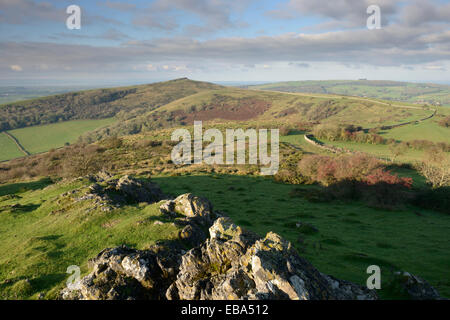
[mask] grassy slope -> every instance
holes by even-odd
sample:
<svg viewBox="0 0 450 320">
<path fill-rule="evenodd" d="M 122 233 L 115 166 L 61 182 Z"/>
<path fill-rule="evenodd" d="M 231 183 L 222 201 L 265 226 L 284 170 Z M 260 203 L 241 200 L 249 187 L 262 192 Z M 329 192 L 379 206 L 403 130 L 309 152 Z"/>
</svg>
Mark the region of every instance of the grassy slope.
<svg viewBox="0 0 450 320">
<path fill-rule="evenodd" d="M 315 95 L 275 92 L 267 92 L 260 90 L 247 90 L 232 88 L 222 88 L 224 89 L 213 90 L 192 95 L 172 102 L 150 113 L 181 110 L 188 111 L 190 106 L 212 105 L 214 96 L 219 95 L 224 97 L 224 104 L 239 104 L 239 99 L 248 98 L 252 98 L 272 102 L 271 108 L 263 114 L 253 120 L 274 120 L 274 116 L 288 109 L 294 109 L 300 112 L 290 116 L 289 119 L 298 121 L 313 120 L 316 115 L 324 108 L 323 104 L 329 102 L 334 107 L 344 109 L 339 111 L 334 115 L 327 115 L 325 121 L 334 122 L 350 123 L 367 126 L 385 125 L 420 119 L 430 114 L 430 110 L 423 110 L 417 106 L 407 105 L 413 107 L 411 109 L 402 107 L 404 104 L 366 99 L 360 99 L 335 95 L 329 95 L 313 94 Z"/>
<path fill-rule="evenodd" d="M 0 133 L 0 161 L 3 161 L 18 157 L 25 156 L 24 155 L 13 141 L 3 133 Z"/>
<path fill-rule="evenodd" d="M 108 213 L 99 210 L 87 211 L 93 205 L 87 201 L 76 203 L 69 202 L 64 198 L 59 205 L 56 201 L 61 193 L 82 186 L 86 181 L 61 184 L 43 189 L 48 182 L 44 180 L 39 182 L 0 186 L 0 195 L 16 192 L 23 199 L 0 201 L 0 207 L 17 202 L 23 206 L 20 210 L 12 212 L 0 208 L 0 299 L 33 298 L 40 292 L 49 293 L 46 298 L 54 298 L 67 279 L 66 268 L 71 265 L 79 265 L 82 273 L 87 272 L 87 260 L 93 257 L 104 248 L 125 244 L 142 249 L 160 239 L 173 239 L 177 233 L 176 227 L 169 223 L 162 225 L 153 225 L 154 219 L 165 221 L 157 209 L 157 205 L 143 206 L 126 206 Z M 25 278 L 30 280 L 31 287 L 26 290 L 20 288 Z M 52 210 L 59 209 L 69 205 L 69 211 L 51 214 Z M 137 221 L 148 219 L 146 223 L 137 225 Z M 12 283 L 4 283 L 7 278 Z"/>
<path fill-rule="evenodd" d="M 111 118 L 95 120 L 77 120 L 51 124 L 47 125 L 30 127 L 12 130 L 9 132 L 18 139 L 24 148 L 31 153 L 38 153 L 47 151 L 53 148 L 61 147 L 67 142 L 71 143 L 75 142 L 80 135 L 86 132 L 114 123 L 117 119 Z M 14 157 L 10 155 L 10 159 Z"/>
<path fill-rule="evenodd" d="M 447 232 L 450 227 L 450 216 L 420 210 L 421 216 L 416 215 L 413 208 L 392 212 L 373 209 L 359 203 L 311 203 L 302 198 L 290 198 L 289 193 L 295 186 L 274 183 L 270 178 L 221 175 L 173 176 L 153 177 L 154 181 L 161 185 L 164 192 L 175 195 L 190 192 L 209 198 L 218 210 L 226 212 L 238 223 L 262 235 L 269 231 L 274 231 L 291 241 L 301 254 L 315 265 L 320 271 L 361 284 L 365 283 L 367 266 L 374 264 L 381 265 L 383 275 L 390 269 L 402 269 L 423 276 L 445 296 L 450 296 L 450 283 L 448 279 L 448 268 L 450 261 L 447 254 L 450 249 Z M 14 213 L 3 209 L 0 216 L 0 291 L 4 298 L 35 298 L 39 292 L 47 293 L 47 298 L 54 297 L 69 275 L 64 272 L 69 265 L 79 265 L 84 273 L 88 271 L 86 266 L 87 260 L 104 248 L 124 243 L 142 249 L 159 239 L 174 239 L 177 230 L 158 213 L 157 205 L 141 206 L 126 206 L 108 213 L 97 211 L 87 212 L 90 202 L 69 203 L 58 195 L 64 192 L 85 185 L 87 180 L 53 185 L 43 189 L 49 182 L 44 180 L 39 182 L 0 186 L 0 195 L 7 193 L 17 193 L 22 199 L 2 199 L 0 206 L 19 203 L 24 207 Z M 315 234 L 303 234 L 294 226 L 297 221 L 309 222 L 320 230 Z M 29 279 L 31 286 L 26 292 L 17 289 L 24 279 Z M 69 211 L 49 214 L 54 210 L 66 207 Z M 154 220 L 164 221 L 165 225 L 153 225 Z M 147 219 L 148 223 L 136 225 L 136 222 Z M 304 186 L 301 188 L 316 188 L 313 186 Z"/>
</svg>

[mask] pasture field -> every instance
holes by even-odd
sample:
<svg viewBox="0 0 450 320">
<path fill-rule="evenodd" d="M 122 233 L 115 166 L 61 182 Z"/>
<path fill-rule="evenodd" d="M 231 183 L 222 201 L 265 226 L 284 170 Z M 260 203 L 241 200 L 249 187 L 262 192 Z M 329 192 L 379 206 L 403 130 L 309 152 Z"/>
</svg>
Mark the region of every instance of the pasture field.
<svg viewBox="0 0 450 320">
<path fill-rule="evenodd" d="M 66 269 L 70 265 L 79 265 L 83 273 L 87 271 L 87 260 L 95 255 L 106 246 L 115 246 L 126 244 L 143 249 L 161 239 L 172 239 L 177 233 L 177 228 L 168 223 L 162 225 L 144 224 L 139 227 L 136 222 L 145 219 L 158 219 L 160 215 L 156 205 L 143 207 L 135 206 L 126 206 L 109 214 L 97 209 L 94 214 L 88 210 L 92 204 L 88 203 L 81 204 L 65 213 L 53 214 L 68 203 L 54 203 L 61 193 L 84 186 L 82 181 L 52 186 L 50 181 L 43 179 L 39 181 L 0 186 L 0 195 L 16 195 L 20 200 L 0 197 L 0 299 L 35 299 L 39 293 L 44 293 L 47 299 L 55 298 L 67 279 Z M 20 203 L 19 210 L 8 210 L 7 206 L 13 203 Z"/>
<path fill-rule="evenodd" d="M 108 119 L 92 120 L 80 120 L 70 121 L 39 126 L 30 127 L 12 130 L 9 132 L 14 136 L 15 136 L 25 149 L 32 154 L 34 154 L 47 151 L 53 148 L 63 147 L 66 142 L 71 143 L 75 142 L 79 136 L 88 131 L 114 123 L 116 120 L 113 118 L 106 118 Z M 14 158 L 11 155 L 9 159 Z"/>
<path fill-rule="evenodd" d="M 24 154 L 10 138 L 5 134 L 1 132 L 0 133 L 0 161 L 5 161 L 10 159 L 24 156 Z"/>
</svg>

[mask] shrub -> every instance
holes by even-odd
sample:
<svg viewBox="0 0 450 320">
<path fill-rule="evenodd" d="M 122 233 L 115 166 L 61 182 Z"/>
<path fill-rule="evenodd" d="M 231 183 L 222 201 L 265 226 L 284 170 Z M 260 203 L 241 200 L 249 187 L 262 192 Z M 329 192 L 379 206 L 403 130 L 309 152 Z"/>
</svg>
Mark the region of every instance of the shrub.
<svg viewBox="0 0 450 320">
<path fill-rule="evenodd" d="M 281 126 L 279 129 L 279 134 L 283 136 L 286 136 L 290 134 L 292 130 L 289 128 L 285 126 Z"/>
<path fill-rule="evenodd" d="M 318 155 L 310 155 L 303 158 L 298 165 L 298 170 L 300 174 L 308 178 L 312 181 L 317 182 L 323 185 L 327 186 L 340 181 L 347 180 L 353 180 L 360 181 L 370 174 L 376 169 L 382 166 L 378 160 L 372 157 L 362 154 L 357 154 L 355 155 L 344 155 L 334 158 L 328 156 Z"/>
<path fill-rule="evenodd" d="M 439 125 L 447 128 L 450 127 L 450 116 L 448 116 L 442 119 L 438 122 Z"/>
<path fill-rule="evenodd" d="M 449 156 L 440 150 L 436 148 L 432 148 L 425 153 L 424 158 L 422 162 L 419 166 L 419 171 L 426 179 L 429 184 L 434 188 L 439 188 L 443 187 L 450 186 L 450 160 Z"/>
<path fill-rule="evenodd" d="M 399 177 L 396 175 L 392 175 L 389 171 L 385 171 L 380 168 L 376 168 L 372 173 L 365 177 L 362 181 L 369 185 L 383 184 L 398 185 L 405 187 L 410 189 L 412 185 L 412 178 L 406 177 Z"/>
<path fill-rule="evenodd" d="M 305 177 L 303 176 L 298 174 L 297 172 L 285 169 L 282 169 L 277 172 L 274 176 L 274 180 L 277 182 L 293 184 L 302 184 L 307 183 L 310 181 Z"/>
<path fill-rule="evenodd" d="M 120 148 L 122 145 L 122 139 L 117 137 L 118 136 L 111 136 L 113 137 L 109 137 L 103 140 L 101 143 L 104 147 L 109 148 L 107 149 Z"/>
<path fill-rule="evenodd" d="M 404 143 L 398 143 L 394 142 L 389 145 L 389 149 L 392 155 L 391 160 L 393 162 L 400 156 L 406 153 L 408 146 Z"/>
<path fill-rule="evenodd" d="M 412 200 L 412 204 L 419 207 L 426 209 L 433 210 L 445 213 L 450 214 L 450 187 L 442 187 L 442 188 L 431 190 L 423 190 L 418 192 Z"/>
</svg>

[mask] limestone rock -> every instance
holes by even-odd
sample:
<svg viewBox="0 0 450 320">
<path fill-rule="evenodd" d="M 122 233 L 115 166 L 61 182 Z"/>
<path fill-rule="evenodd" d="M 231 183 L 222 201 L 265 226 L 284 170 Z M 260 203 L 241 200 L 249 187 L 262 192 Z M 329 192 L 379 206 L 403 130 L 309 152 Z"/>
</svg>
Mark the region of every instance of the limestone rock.
<svg viewBox="0 0 450 320">
<path fill-rule="evenodd" d="M 417 276 L 407 272 L 396 272 L 394 275 L 394 282 L 400 285 L 401 289 L 413 300 L 438 300 L 443 299 L 435 288 L 431 286 L 428 282 L 421 278 Z"/>
<path fill-rule="evenodd" d="M 74 290 L 64 289 L 60 298 L 67 299 L 98 300 L 153 299 L 162 299 L 161 293 L 164 293 L 173 281 L 177 273 L 181 251 L 179 247 L 163 247 L 156 245 L 150 249 L 143 251 L 131 249 L 125 246 L 118 247 L 111 249 L 104 249 L 96 258 L 89 260 L 89 265 L 93 270 L 89 275 L 80 280 L 79 289 Z"/>
<path fill-rule="evenodd" d="M 157 184 L 125 175 L 119 179 L 113 179 L 112 176 L 105 172 L 101 172 L 94 176 L 90 176 L 90 180 L 95 182 L 89 186 L 87 191 L 79 197 L 74 200 L 79 201 L 93 200 L 97 207 L 104 206 L 106 207 L 101 210 L 105 211 L 109 211 L 113 209 L 113 206 L 119 206 L 125 203 L 141 203 L 139 202 L 153 203 L 157 202 L 164 198 L 164 196 Z M 64 194 L 61 196 L 66 196 L 69 194 Z"/>
<path fill-rule="evenodd" d="M 298 255 L 289 242 L 285 241 L 275 233 L 268 233 L 265 238 L 257 240 L 257 236 L 235 225 L 228 218 L 218 218 L 210 229 L 210 239 L 198 247 L 192 249 L 183 256 L 177 279 L 165 294 L 168 299 L 314 299 L 377 299 L 376 293 L 351 283 L 334 279 L 333 288 L 329 278 L 318 271 L 309 263 Z"/>
<path fill-rule="evenodd" d="M 131 199 L 135 202 L 145 202 L 152 203 L 160 201 L 164 197 L 158 185 L 150 182 L 145 182 L 131 177 L 127 175 L 125 175 L 118 180 L 116 186 L 115 185 L 116 190 L 122 193 L 129 199 Z"/>
<path fill-rule="evenodd" d="M 175 212 L 191 218 L 197 217 L 203 219 L 201 220 L 210 221 L 212 217 L 213 209 L 212 204 L 206 199 L 192 195 L 191 193 L 181 195 L 174 200 L 174 210 Z"/>
<path fill-rule="evenodd" d="M 322 274 L 298 254 L 289 242 L 271 231 L 264 238 L 236 225 L 228 217 L 220 217 L 212 223 L 211 219 L 215 216 L 209 201 L 194 196 L 188 193 L 172 200 L 166 201 L 161 207 L 169 212 L 177 212 L 181 217 L 174 218 L 174 223 L 183 226 L 179 234 L 182 245 L 178 242 L 156 245 L 147 250 L 135 250 L 124 246 L 104 250 L 88 264 L 93 271 L 81 280 L 79 288 L 75 290 L 64 289 L 61 293 L 61 298 L 66 299 L 250 299 L 377 299 L 376 293 L 358 285 Z M 183 250 L 187 240 L 193 247 L 187 252 Z M 209 237 L 204 233 L 205 227 L 209 227 Z"/>
</svg>

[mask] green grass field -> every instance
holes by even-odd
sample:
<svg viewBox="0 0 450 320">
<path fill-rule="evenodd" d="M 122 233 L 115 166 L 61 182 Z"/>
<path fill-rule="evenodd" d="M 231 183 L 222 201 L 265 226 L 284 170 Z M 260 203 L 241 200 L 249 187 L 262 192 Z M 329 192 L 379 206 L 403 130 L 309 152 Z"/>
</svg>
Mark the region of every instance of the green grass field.
<svg viewBox="0 0 450 320">
<path fill-rule="evenodd" d="M 15 143 L 7 136 L 3 133 L 0 133 L 0 161 L 10 160 L 10 159 L 19 157 L 24 156 L 24 153 L 22 153 Z"/>
<path fill-rule="evenodd" d="M 420 140 L 427 140 L 435 142 L 450 142 L 450 129 L 437 125 L 434 119 L 430 119 L 416 124 L 412 124 L 392 129 L 385 132 L 381 132 L 383 137 L 388 138 L 393 138 L 397 140 L 403 141 Z"/>
<path fill-rule="evenodd" d="M 80 135 L 86 132 L 114 123 L 116 120 L 113 118 L 106 118 L 108 119 L 92 120 L 82 120 L 70 121 L 46 125 L 29 127 L 20 129 L 11 130 L 10 133 L 15 136 L 25 149 L 32 154 L 48 151 L 53 148 L 62 147 L 66 142 L 71 143 L 75 142 Z M 13 156 L 9 156 L 9 160 L 15 157 Z"/>
<path fill-rule="evenodd" d="M 153 178 L 162 188 L 165 193 L 176 195 L 188 192 L 209 198 L 217 210 L 222 210 L 232 217 L 235 222 L 262 235 L 269 231 L 277 232 L 292 243 L 298 251 L 322 272 L 361 284 L 367 279 L 366 268 L 373 264 L 381 265 L 382 275 L 389 274 L 388 270 L 405 270 L 425 278 L 445 296 L 450 296 L 449 268 L 450 264 L 448 234 L 450 226 L 450 216 L 421 210 L 419 216 L 414 208 L 408 208 L 398 211 L 388 211 L 373 209 L 361 203 L 311 203 L 303 198 L 289 197 L 290 191 L 297 186 L 275 183 L 271 178 L 221 175 L 187 175 L 177 177 L 161 176 Z M 49 179 L 33 182 L 0 186 L 0 294 L 0 298 L 36 298 L 39 293 L 44 293 L 46 298 L 55 298 L 67 279 L 66 268 L 70 265 L 79 265 L 84 274 L 88 271 L 86 262 L 104 248 L 123 244 L 142 249 L 158 240 L 175 238 L 177 229 L 158 212 L 158 205 L 127 205 L 107 213 L 100 210 L 88 211 L 93 205 L 88 201 L 74 203 L 59 195 L 67 191 L 88 185 L 87 180 L 50 185 Z M 300 221 L 310 223 L 318 229 L 317 234 L 297 229 L 295 224 Z M 22 206 L 12 210 L 6 206 L 18 203 Z M 164 225 L 153 225 L 154 220 L 164 221 Z M 382 296 L 389 297 L 389 292 L 380 291 Z M 144 219 L 150 223 L 136 224 Z M 300 188 L 315 188 L 315 186 L 303 186 Z"/>
<path fill-rule="evenodd" d="M 359 151 L 367 153 L 386 160 L 391 160 L 391 153 L 388 145 L 359 143 L 350 141 L 332 141 L 321 139 L 320 141 L 328 145 L 331 145 L 355 151 Z M 306 142 L 304 138 L 304 134 L 291 134 L 287 136 L 280 137 L 280 141 L 288 142 L 297 146 L 309 153 L 320 153 L 331 154 L 331 153 L 320 149 Z M 406 153 L 398 157 L 396 161 L 410 163 L 421 160 L 423 156 L 423 151 L 413 149 L 409 149 Z"/>
<path fill-rule="evenodd" d="M 124 244 L 143 249 L 160 239 L 172 239 L 177 233 L 177 228 L 169 223 L 162 225 L 155 225 L 148 223 L 141 225 L 136 224 L 139 220 L 161 218 L 156 205 L 140 207 L 136 206 L 125 206 L 120 209 L 107 213 L 101 211 L 89 212 L 92 203 L 82 202 L 77 205 L 71 204 L 68 212 L 50 213 L 54 210 L 59 209 L 67 203 L 55 203 L 61 193 L 82 186 L 84 183 L 77 182 L 53 186 L 44 189 L 49 183 L 46 179 L 36 182 L 0 186 L 0 195 L 15 194 L 23 198 L 10 200 L 0 198 L 0 299 L 22 299 L 35 298 L 40 291 L 48 294 L 47 298 L 55 298 L 67 278 L 66 268 L 71 265 L 79 265 L 83 273 L 87 271 L 87 260 L 93 257 L 104 248 Z M 21 203 L 19 211 L 8 211 L 5 206 L 13 203 Z M 30 282 L 24 290 L 25 278 Z"/>
</svg>

